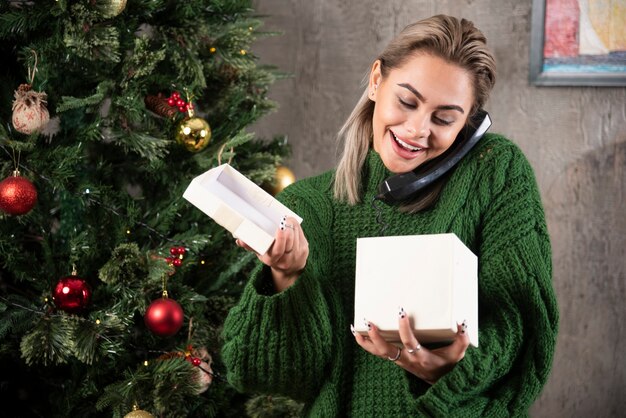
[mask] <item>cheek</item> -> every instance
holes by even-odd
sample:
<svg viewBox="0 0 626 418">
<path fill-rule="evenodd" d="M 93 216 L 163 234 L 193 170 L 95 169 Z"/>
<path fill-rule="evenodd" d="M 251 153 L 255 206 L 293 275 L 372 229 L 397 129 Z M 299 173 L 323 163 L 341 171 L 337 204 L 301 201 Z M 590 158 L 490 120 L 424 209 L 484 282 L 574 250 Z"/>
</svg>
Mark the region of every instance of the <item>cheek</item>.
<svg viewBox="0 0 626 418">
<path fill-rule="evenodd" d="M 434 138 L 435 140 L 433 146 L 437 150 L 437 154 L 440 154 L 444 152 L 449 148 L 450 148 L 455 141 L 458 135 L 458 132 L 451 132 L 443 132 L 439 134 L 435 134 Z"/>
<path fill-rule="evenodd" d="M 377 103 L 375 109 L 373 118 L 374 128 L 378 133 L 380 135 L 384 134 L 384 131 L 387 127 L 399 124 L 401 123 L 404 117 L 404 113 L 391 104 L 389 103 Z"/>
</svg>

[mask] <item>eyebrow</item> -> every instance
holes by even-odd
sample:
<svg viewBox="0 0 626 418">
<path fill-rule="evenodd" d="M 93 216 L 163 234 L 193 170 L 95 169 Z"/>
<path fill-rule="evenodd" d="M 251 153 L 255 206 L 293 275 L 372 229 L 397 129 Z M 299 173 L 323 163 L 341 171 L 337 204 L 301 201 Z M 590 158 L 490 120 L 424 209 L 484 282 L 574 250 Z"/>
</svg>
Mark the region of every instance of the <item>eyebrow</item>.
<svg viewBox="0 0 626 418">
<path fill-rule="evenodd" d="M 405 88 L 412 92 L 419 100 L 425 103 L 427 102 L 426 98 L 418 91 L 412 86 L 410 84 L 406 83 L 399 83 L 398 86 Z M 457 105 L 442 105 L 437 107 L 438 109 L 445 110 L 456 110 L 460 112 L 462 114 L 464 114 L 464 109 Z"/>
</svg>

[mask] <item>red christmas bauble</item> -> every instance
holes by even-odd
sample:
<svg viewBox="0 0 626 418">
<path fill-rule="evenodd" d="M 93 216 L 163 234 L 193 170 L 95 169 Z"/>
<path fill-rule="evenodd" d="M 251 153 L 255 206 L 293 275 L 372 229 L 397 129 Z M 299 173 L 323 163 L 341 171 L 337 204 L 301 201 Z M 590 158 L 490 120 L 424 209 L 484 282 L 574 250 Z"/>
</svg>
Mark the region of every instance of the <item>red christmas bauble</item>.
<svg viewBox="0 0 626 418">
<path fill-rule="evenodd" d="M 37 191 L 33 184 L 26 178 L 19 176 L 19 173 L 14 173 L 14 175 L 0 182 L 0 210 L 12 215 L 21 215 L 30 211 L 34 206 L 37 201 Z"/>
<path fill-rule="evenodd" d="M 91 296 L 91 288 L 85 280 L 77 276 L 72 275 L 60 279 L 56 285 L 53 292 L 53 301 L 58 308 L 70 313 L 75 313 L 82 310 L 88 306 Z"/>
<path fill-rule="evenodd" d="M 162 337 L 168 337 L 172 336 L 178 332 L 182 326 L 184 317 L 183 311 L 180 305 L 175 300 L 168 298 L 162 298 L 153 301 L 149 306 L 144 316 L 145 323 L 149 330 L 155 334 Z"/>
</svg>

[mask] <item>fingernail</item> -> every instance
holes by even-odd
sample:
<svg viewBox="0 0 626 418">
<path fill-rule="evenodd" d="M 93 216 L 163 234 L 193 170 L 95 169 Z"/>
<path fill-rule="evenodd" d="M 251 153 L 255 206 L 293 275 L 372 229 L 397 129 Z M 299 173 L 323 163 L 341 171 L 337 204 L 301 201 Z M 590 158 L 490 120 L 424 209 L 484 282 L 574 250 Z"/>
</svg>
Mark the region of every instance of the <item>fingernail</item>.
<svg viewBox="0 0 626 418">
<path fill-rule="evenodd" d="M 356 335 L 356 332 L 354 327 L 352 323 L 350 326 L 351 331 L 353 335 Z"/>
<path fill-rule="evenodd" d="M 368 330 L 368 331 L 372 329 L 372 327 L 368 320 L 364 318 L 364 324 L 367 326 Z"/>
<path fill-rule="evenodd" d="M 461 325 L 461 333 L 464 334 L 466 332 L 467 326 L 466 320 L 465 319 Z"/>
<path fill-rule="evenodd" d="M 400 318 L 404 318 L 406 316 L 406 312 L 404 311 L 403 307 L 400 307 L 400 309 L 399 314 Z"/>
</svg>

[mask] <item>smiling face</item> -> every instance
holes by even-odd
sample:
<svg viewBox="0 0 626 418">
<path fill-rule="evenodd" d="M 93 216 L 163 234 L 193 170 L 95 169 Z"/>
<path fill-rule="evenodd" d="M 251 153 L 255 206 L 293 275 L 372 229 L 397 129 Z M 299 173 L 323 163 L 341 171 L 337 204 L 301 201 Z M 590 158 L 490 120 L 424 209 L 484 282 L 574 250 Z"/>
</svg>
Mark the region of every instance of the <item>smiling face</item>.
<svg viewBox="0 0 626 418">
<path fill-rule="evenodd" d="M 374 150 L 379 153 L 384 164 L 392 173 L 403 173 L 413 170 L 421 164 L 440 155 L 450 147 L 466 122 L 474 100 L 473 89 L 469 73 L 462 68 L 427 53 L 419 53 L 409 58 L 402 66 L 393 69 L 383 78 L 379 60 L 374 63 L 369 79 L 370 98 L 375 104 L 372 122 Z"/>
</svg>

